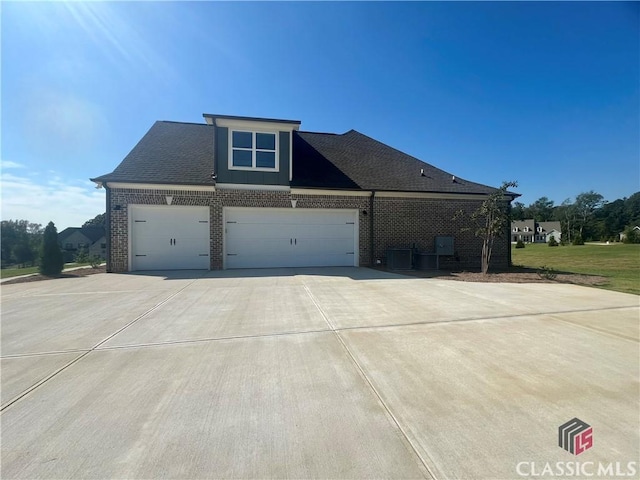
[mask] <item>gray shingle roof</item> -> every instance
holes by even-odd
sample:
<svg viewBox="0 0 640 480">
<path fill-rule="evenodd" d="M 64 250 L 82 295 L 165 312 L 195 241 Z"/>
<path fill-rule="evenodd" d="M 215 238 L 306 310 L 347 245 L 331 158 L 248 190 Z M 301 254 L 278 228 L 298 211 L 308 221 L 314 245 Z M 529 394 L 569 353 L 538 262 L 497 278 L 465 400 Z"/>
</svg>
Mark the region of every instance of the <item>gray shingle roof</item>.
<svg viewBox="0 0 640 480">
<path fill-rule="evenodd" d="M 454 177 L 448 173 L 358 132 L 353 130 L 343 134 L 333 134 L 293 131 L 293 179 L 290 185 L 297 187 L 337 189 L 482 194 L 494 192 L 495 188 Z M 214 185 L 214 126 L 200 124 L 157 121 L 112 173 L 91 179 L 92 181 L 197 185 Z"/>
<path fill-rule="evenodd" d="M 93 243 L 105 236 L 105 229 L 102 227 L 68 227 L 62 231 L 58 235 L 58 241 L 62 243 L 70 236 L 74 233 L 79 232 L 85 236 L 89 240 Z"/>
<path fill-rule="evenodd" d="M 494 192 L 495 188 L 464 180 L 446 172 L 356 131 L 352 130 L 344 134 L 334 134 L 303 132 L 295 132 L 293 145 L 294 157 L 293 180 L 291 185 L 300 187 L 351 188 L 367 190 L 426 192 L 459 193 L 468 194 L 478 193 L 483 194 Z"/>
<path fill-rule="evenodd" d="M 545 222 L 537 222 L 537 225 L 541 227 L 544 233 L 545 232 L 551 232 L 552 230 L 561 231 L 561 222 L 559 221 L 547 221 Z"/>
<path fill-rule="evenodd" d="M 215 185 L 212 175 L 214 168 L 214 127 L 203 124 L 197 124 L 157 121 L 150 129 L 113 172 L 90 180 L 97 181 L 201 185 Z"/>
</svg>

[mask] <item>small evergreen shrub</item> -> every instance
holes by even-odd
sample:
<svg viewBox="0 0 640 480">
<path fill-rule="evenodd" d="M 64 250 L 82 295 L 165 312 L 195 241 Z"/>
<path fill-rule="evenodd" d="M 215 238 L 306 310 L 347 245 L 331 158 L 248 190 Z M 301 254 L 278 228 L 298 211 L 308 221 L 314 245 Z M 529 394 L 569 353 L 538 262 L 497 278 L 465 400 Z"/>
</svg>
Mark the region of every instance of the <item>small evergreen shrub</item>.
<svg viewBox="0 0 640 480">
<path fill-rule="evenodd" d="M 43 275 L 52 276 L 60 274 L 64 265 L 63 254 L 58 243 L 58 237 L 57 230 L 53 222 L 50 222 L 44 230 L 40 264 L 40 271 Z"/>
<path fill-rule="evenodd" d="M 515 248 L 525 248 L 525 244 L 521 241 L 523 240 L 518 240 L 515 246 Z"/>
<path fill-rule="evenodd" d="M 584 241 L 581 235 L 579 234 L 577 234 L 574 238 L 572 242 L 573 245 L 575 246 L 579 246 L 584 245 Z"/>
<path fill-rule="evenodd" d="M 555 237 L 552 236 L 549 241 L 548 244 L 550 247 L 557 247 L 559 245 L 555 238 Z"/>
</svg>

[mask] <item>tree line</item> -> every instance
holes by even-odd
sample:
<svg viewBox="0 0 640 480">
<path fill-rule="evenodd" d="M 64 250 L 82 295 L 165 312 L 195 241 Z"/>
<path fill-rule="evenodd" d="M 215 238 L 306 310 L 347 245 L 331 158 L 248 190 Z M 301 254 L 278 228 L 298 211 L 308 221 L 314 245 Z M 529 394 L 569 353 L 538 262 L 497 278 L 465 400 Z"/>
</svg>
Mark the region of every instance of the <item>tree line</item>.
<svg viewBox="0 0 640 480">
<path fill-rule="evenodd" d="M 513 220 L 520 220 L 533 219 L 538 222 L 551 221 L 560 221 L 564 240 L 571 241 L 577 236 L 581 237 L 584 241 L 614 241 L 619 239 L 619 234 L 626 232 L 629 239 L 640 240 L 631 230 L 635 226 L 640 224 L 640 191 L 628 197 L 610 202 L 606 202 L 603 196 L 592 190 L 577 195 L 574 199 L 568 198 L 559 205 L 555 205 L 553 201 L 546 197 L 542 197 L 527 206 L 520 202 L 513 202 L 511 210 L 511 216 Z"/>
<path fill-rule="evenodd" d="M 0 259 L 2 268 L 9 266 L 29 267 L 41 263 L 46 229 L 40 224 L 31 222 L 27 220 L 5 220 L 0 223 Z M 85 222 L 82 227 L 97 226 L 104 226 L 105 214 L 103 213 Z M 57 245 L 57 231 L 52 222 L 50 222 L 55 232 L 55 241 Z M 49 232 L 49 238 L 54 239 L 53 234 Z"/>
</svg>

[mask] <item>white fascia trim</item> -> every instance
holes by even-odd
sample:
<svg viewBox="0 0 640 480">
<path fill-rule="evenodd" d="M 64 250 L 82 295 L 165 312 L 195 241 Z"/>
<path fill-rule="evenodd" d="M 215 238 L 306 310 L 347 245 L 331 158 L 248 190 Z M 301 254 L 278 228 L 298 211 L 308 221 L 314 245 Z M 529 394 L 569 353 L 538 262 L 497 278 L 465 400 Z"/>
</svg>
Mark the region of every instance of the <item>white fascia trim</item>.
<svg viewBox="0 0 640 480">
<path fill-rule="evenodd" d="M 275 131 L 291 131 L 299 129 L 299 125 L 286 123 L 272 122 L 263 122 L 252 120 L 222 119 L 216 119 L 216 126 L 221 127 L 244 129 Z"/>
<path fill-rule="evenodd" d="M 290 192 L 291 190 L 289 186 L 281 185 L 271 185 L 249 184 L 239 184 L 223 183 L 219 183 L 215 186 L 221 190 L 254 190 L 273 191 L 277 191 Z"/>
<path fill-rule="evenodd" d="M 293 176 L 293 165 L 292 160 L 293 154 L 292 141 L 293 133 L 289 131 L 289 180 L 291 183 Z"/>
<path fill-rule="evenodd" d="M 344 196 L 363 197 L 367 197 L 371 196 L 371 191 L 360 191 L 340 190 L 318 189 L 291 188 L 291 194 L 302 195 Z"/>
<path fill-rule="evenodd" d="M 483 200 L 487 198 L 487 195 L 481 194 L 438 193 L 432 192 L 419 192 L 387 191 L 375 191 L 375 198 L 413 198 L 436 199 L 465 200 Z M 372 195 L 372 191 L 337 190 L 305 188 L 291 188 L 291 194 L 302 195 L 318 195 L 341 196 L 368 197 Z M 505 196 L 504 199 L 509 200 L 510 196 Z"/>
<path fill-rule="evenodd" d="M 468 194 L 446 193 L 424 192 L 402 192 L 380 191 L 376 191 L 375 198 L 412 198 L 435 199 L 465 200 L 483 200 L 487 198 L 487 195 L 479 194 Z"/>
<path fill-rule="evenodd" d="M 216 191 L 216 186 L 198 185 L 183 185 L 161 184 L 137 183 L 108 182 L 107 185 L 109 188 L 132 189 L 162 190 L 189 191 Z"/>
</svg>

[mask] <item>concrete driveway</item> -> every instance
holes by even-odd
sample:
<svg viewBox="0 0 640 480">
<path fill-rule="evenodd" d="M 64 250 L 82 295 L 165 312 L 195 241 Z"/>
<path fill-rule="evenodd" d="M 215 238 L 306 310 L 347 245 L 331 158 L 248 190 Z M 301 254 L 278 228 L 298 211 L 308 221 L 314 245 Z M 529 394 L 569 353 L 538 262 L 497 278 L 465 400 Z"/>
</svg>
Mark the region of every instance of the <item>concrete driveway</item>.
<svg viewBox="0 0 640 480">
<path fill-rule="evenodd" d="M 617 462 L 623 474 L 640 459 L 640 304 L 637 296 L 575 286 L 554 284 L 486 284 L 415 278 L 356 268 L 325 268 L 138 274 L 108 274 L 3 286 L 1 327 L 2 478 L 475 478 L 498 479 L 540 474 L 547 463 L 584 462 L 584 473 Z M 558 427 L 575 417 L 593 426 L 593 447 L 576 456 L 558 447 Z"/>
</svg>

